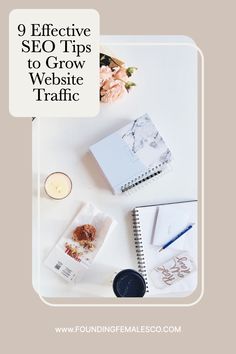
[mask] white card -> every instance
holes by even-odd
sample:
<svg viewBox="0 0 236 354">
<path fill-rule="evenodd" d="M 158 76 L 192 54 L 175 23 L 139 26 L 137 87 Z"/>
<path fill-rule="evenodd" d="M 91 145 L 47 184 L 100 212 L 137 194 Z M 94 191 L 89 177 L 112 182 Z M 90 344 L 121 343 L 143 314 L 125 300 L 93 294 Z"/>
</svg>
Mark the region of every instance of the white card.
<svg viewBox="0 0 236 354">
<path fill-rule="evenodd" d="M 185 228 L 188 224 L 190 222 L 188 213 L 185 211 L 179 209 L 179 204 L 168 204 L 159 206 L 157 212 L 156 222 L 153 235 L 152 244 L 158 246 L 162 246 L 168 241 L 175 236 Z"/>
</svg>

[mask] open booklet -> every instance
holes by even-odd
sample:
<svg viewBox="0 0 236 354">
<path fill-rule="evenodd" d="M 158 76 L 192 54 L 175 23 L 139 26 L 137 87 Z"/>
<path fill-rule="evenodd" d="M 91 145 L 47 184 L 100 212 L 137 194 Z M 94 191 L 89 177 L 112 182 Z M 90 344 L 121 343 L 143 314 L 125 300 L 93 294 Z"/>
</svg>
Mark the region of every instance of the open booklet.
<svg viewBox="0 0 236 354">
<path fill-rule="evenodd" d="M 145 278 L 148 291 L 146 296 L 156 296 L 161 297 L 161 295 L 178 297 L 183 296 L 187 296 L 193 292 L 197 285 L 197 274 L 196 270 L 197 258 L 197 201 L 182 202 L 136 207 L 133 211 L 133 224 L 138 266 L 138 270 Z M 190 271 L 182 277 L 181 281 L 170 282 L 169 286 L 163 286 L 162 280 L 159 284 L 154 280 L 158 277 L 153 276 L 153 272 L 156 267 L 166 265 L 170 261 L 168 268 L 175 261 L 177 257 L 184 253 L 186 260 L 184 266 L 188 266 Z M 188 222 L 195 223 L 194 227 L 187 233 L 174 242 L 171 246 L 159 253 L 160 248 L 181 230 L 185 228 Z M 160 279 L 159 273 L 158 278 Z"/>
</svg>

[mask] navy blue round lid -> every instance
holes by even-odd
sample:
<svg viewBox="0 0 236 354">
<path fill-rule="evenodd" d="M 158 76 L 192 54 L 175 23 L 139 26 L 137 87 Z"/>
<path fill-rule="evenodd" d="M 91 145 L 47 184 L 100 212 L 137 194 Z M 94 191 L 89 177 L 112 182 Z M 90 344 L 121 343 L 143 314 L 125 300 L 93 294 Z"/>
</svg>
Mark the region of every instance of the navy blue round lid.
<svg viewBox="0 0 236 354">
<path fill-rule="evenodd" d="M 131 269 L 126 269 L 121 271 L 115 276 L 115 277 L 113 281 L 113 290 L 116 296 L 119 297 L 143 297 L 146 291 L 146 284 L 144 279 L 141 274 Z"/>
</svg>

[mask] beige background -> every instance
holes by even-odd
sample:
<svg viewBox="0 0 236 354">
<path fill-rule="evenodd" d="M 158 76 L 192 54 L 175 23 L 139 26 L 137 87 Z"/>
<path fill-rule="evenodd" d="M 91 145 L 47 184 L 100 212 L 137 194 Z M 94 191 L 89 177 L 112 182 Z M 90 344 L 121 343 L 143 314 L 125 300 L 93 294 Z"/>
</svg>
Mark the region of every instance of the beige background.
<svg viewBox="0 0 236 354">
<path fill-rule="evenodd" d="M 205 57 L 206 80 L 205 89 L 205 132 L 206 136 L 205 143 L 205 217 L 206 279 L 204 299 L 193 308 L 124 308 L 50 308 L 43 304 L 33 291 L 31 283 L 31 119 L 15 119 L 8 115 L 8 13 L 12 8 L 32 8 L 32 1 L 8 1 L 1 5 L 1 133 L 1 228 L 2 232 L 1 253 L 1 273 L 2 277 L 1 306 L 1 333 L 5 343 L 4 353 L 22 352 L 27 353 L 67 353 L 71 351 L 102 352 L 113 353 L 128 352 L 128 344 L 132 344 L 131 350 L 140 353 L 149 351 L 156 352 L 198 353 L 209 345 L 210 352 L 218 353 L 225 352 L 231 354 L 233 346 L 233 316 L 234 302 L 233 290 L 235 278 L 234 264 L 235 244 L 234 212 L 235 208 L 233 178 L 235 181 L 234 130 L 235 109 L 233 102 L 235 95 L 235 22 L 234 0 L 214 1 L 168 0 L 138 1 L 69 1 L 34 1 L 35 8 L 65 7 L 78 8 L 96 8 L 101 14 L 101 34 L 183 34 L 191 36 L 203 50 Z M 135 325 L 139 324 L 182 325 L 182 334 L 124 335 L 72 335 L 55 335 L 54 326 L 72 326 L 81 324 L 120 324 Z"/>
</svg>

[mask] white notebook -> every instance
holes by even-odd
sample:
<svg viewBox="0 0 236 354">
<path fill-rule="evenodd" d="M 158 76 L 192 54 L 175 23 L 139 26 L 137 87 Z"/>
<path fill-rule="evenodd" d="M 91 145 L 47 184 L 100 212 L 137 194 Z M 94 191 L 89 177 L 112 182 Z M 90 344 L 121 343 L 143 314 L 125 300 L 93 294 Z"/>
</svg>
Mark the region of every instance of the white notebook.
<svg viewBox="0 0 236 354">
<path fill-rule="evenodd" d="M 106 137 L 97 143 L 91 146 L 90 149 L 111 186 L 114 193 L 117 194 L 124 192 L 142 183 L 162 174 L 169 164 L 171 160 L 171 153 L 150 117 L 146 114 L 129 123 L 121 129 Z"/>
<path fill-rule="evenodd" d="M 182 297 L 191 294 L 197 286 L 197 271 L 190 274 L 184 279 L 169 287 L 164 289 L 157 289 L 153 283 L 150 274 L 153 268 L 167 261 L 178 254 L 183 251 L 187 251 L 197 266 L 197 201 L 182 202 L 154 205 L 136 207 L 133 211 L 133 225 L 138 267 L 139 272 L 142 274 L 146 281 L 147 287 L 147 296 L 156 297 L 167 296 L 174 297 Z M 175 234 L 173 235 L 179 228 L 184 229 L 187 221 L 195 223 L 194 227 L 184 235 L 177 240 L 171 246 L 159 253 L 160 247 L 170 240 Z M 168 232 L 164 227 L 158 228 L 158 213 L 162 208 L 166 210 L 169 209 L 169 214 L 162 214 L 167 216 L 166 221 Z M 183 228 L 180 222 L 175 222 L 181 214 L 181 222 L 183 222 Z M 164 229 L 165 233 L 158 234 L 158 231 L 163 231 Z M 162 219 L 162 225 L 164 225 L 164 219 Z M 153 243 L 155 238 L 155 245 Z"/>
</svg>

